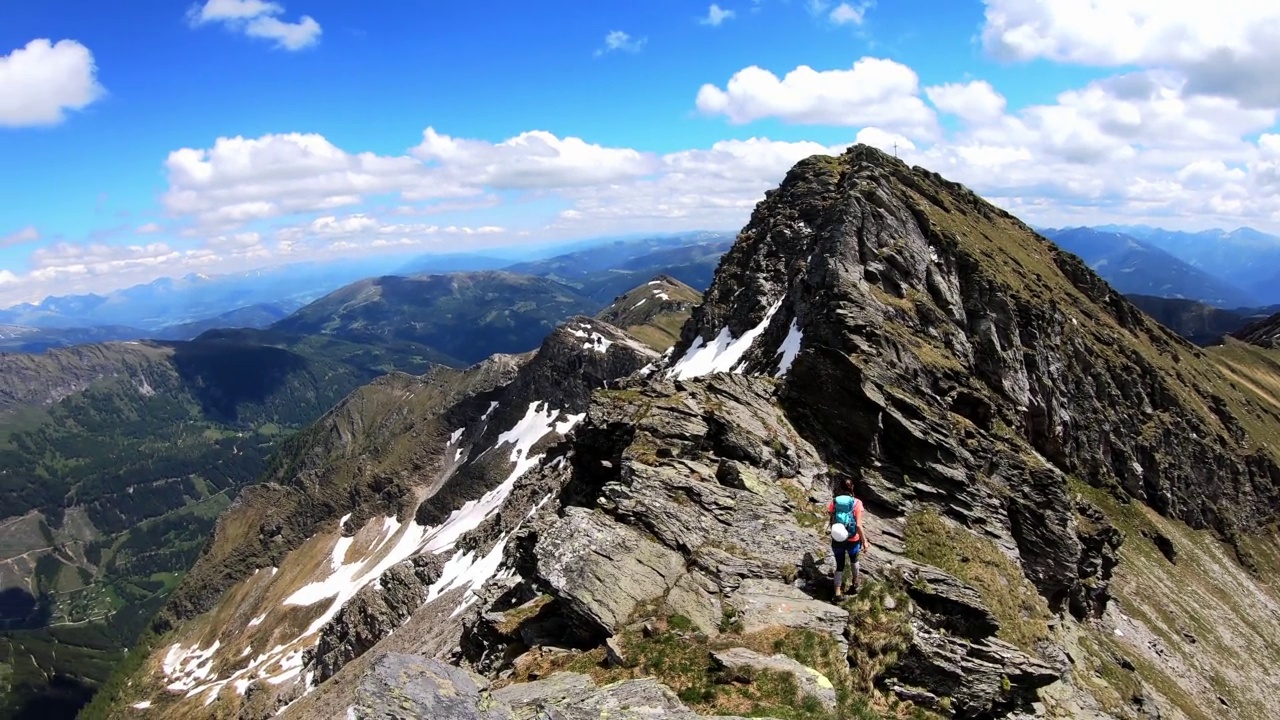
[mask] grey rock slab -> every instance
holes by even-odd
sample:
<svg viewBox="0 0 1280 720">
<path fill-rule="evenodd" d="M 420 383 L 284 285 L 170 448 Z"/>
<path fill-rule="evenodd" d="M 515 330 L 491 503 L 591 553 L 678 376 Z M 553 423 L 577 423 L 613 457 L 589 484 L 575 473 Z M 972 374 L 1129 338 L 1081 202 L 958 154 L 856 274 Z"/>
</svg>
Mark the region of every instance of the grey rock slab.
<svg viewBox="0 0 1280 720">
<path fill-rule="evenodd" d="M 412 655 L 388 654 L 378 659 L 369 672 L 361 678 L 354 694 L 354 701 L 347 711 L 347 717 L 356 720 L 418 720 L 423 717 L 438 720 L 511 720 L 511 713 L 493 700 L 476 678 L 459 668 L 435 659 Z"/>
<path fill-rule="evenodd" d="M 684 556 L 655 542 L 643 533 L 621 524 L 599 512 L 577 507 L 568 507 L 564 516 L 539 537 L 535 552 L 538 574 L 570 611 L 605 635 L 612 635 L 627 622 L 639 604 L 663 597 L 685 572 Z"/>
<path fill-rule="evenodd" d="M 513 720 L 636 720 L 698 720 L 703 717 L 688 709 L 670 689 L 651 678 L 624 681 L 597 688 L 587 676 L 573 673 L 559 673 L 546 679 L 534 682 L 509 685 L 494 692 L 494 699 L 511 709 Z M 732 716 L 720 716 L 718 720 L 743 720 Z"/>
<path fill-rule="evenodd" d="M 848 612 L 838 606 L 811 598 L 796 588 L 782 583 L 766 580 L 746 579 L 735 593 L 723 601 L 735 609 L 743 627 L 743 633 L 779 626 L 796 629 L 805 629 L 827 634 L 843 642 L 844 632 L 849 620 Z"/>
<path fill-rule="evenodd" d="M 731 677 L 734 671 L 748 670 L 746 674 L 741 674 L 741 679 L 748 682 L 752 679 L 751 671 L 766 671 L 789 674 L 794 676 L 802 692 L 817 699 L 829 710 L 834 710 L 837 705 L 837 695 L 834 685 L 825 675 L 783 654 L 767 656 L 745 648 L 732 648 L 727 650 L 712 652 L 712 658 L 722 671 L 728 671 Z"/>
</svg>

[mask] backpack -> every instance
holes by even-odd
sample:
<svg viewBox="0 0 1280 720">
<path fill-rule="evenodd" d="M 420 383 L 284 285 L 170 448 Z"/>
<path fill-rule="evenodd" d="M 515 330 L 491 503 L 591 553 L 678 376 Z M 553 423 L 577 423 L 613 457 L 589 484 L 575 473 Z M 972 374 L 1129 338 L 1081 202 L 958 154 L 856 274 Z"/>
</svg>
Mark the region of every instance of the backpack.
<svg viewBox="0 0 1280 720">
<path fill-rule="evenodd" d="M 841 495 L 834 498 L 834 508 L 835 522 L 842 524 L 849 529 L 849 541 L 858 541 L 860 537 L 860 529 L 857 525 L 855 512 L 860 501 L 849 495 Z"/>
</svg>

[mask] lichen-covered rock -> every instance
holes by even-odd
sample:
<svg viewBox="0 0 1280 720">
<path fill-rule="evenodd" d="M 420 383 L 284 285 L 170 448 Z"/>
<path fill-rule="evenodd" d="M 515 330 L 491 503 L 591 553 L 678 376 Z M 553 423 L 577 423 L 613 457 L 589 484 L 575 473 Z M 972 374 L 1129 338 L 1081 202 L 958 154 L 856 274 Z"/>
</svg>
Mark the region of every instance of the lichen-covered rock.
<svg viewBox="0 0 1280 720">
<path fill-rule="evenodd" d="M 745 648 L 732 648 L 725 650 L 713 652 L 712 657 L 724 678 L 732 681 L 751 682 L 755 673 L 761 671 L 787 674 L 794 677 L 802 692 L 818 700 L 827 710 L 832 711 L 836 709 L 838 698 L 834 685 L 829 679 L 813 668 L 808 667 L 785 655 L 778 654 L 767 656 Z"/>
<path fill-rule="evenodd" d="M 569 611 L 603 635 L 612 635 L 626 623 L 640 604 L 663 597 L 684 573 L 684 557 L 655 542 L 646 535 L 619 523 L 600 513 L 583 508 L 569 507 L 560 521 L 550 527 L 539 539 L 536 550 L 538 575 Z"/>
<path fill-rule="evenodd" d="M 849 613 L 839 606 L 812 598 L 794 587 L 770 580 L 750 579 L 745 581 L 723 602 L 736 610 L 736 617 L 741 623 L 744 632 L 752 632 L 773 627 L 781 627 L 819 632 L 834 638 L 842 638 L 849 619 Z"/>
<path fill-rule="evenodd" d="M 572 673 L 559 673 L 546 679 L 530 683 L 512 684 L 494 691 L 494 699 L 511 709 L 514 720 L 623 720 L 744 720 L 733 716 L 701 716 L 686 707 L 670 689 L 649 678 L 624 681 L 597 688 L 588 676 Z"/>
<path fill-rule="evenodd" d="M 394 653 L 390 653 L 381 657 L 359 681 L 352 704 L 346 709 L 346 717 L 355 720 L 419 720 L 426 717 L 435 720 L 512 720 L 512 713 L 491 700 L 486 690 L 487 684 L 459 668 L 432 658 Z"/>
<path fill-rule="evenodd" d="M 910 646 L 881 682 L 903 698 L 938 710 L 948 706 L 955 718 L 978 718 L 997 717 L 1035 701 L 1035 691 L 1058 680 L 1061 675 L 1048 665 L 993 637 L 972 642 L 936 631 L 916 621 Z"/>
</svg>

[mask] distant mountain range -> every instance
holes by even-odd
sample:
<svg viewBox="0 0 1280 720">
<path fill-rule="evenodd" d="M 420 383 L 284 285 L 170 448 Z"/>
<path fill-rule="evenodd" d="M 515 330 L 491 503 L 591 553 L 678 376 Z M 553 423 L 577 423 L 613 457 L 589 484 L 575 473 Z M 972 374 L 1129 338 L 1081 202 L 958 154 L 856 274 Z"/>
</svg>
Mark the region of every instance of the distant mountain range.
<svg viewBox="0 0 1280 720">
<path fill-rule="evenodd" d="M 222 327 L 264 327 L 308 303 L 353 282 L 370 277 L 504 270 L 555 279 L 602 303 L 659 272 L 666 272 L 696 287 L 706 288 L 719 257 L 732 239 L 732 234 L 701 231 L 668 235 L 588 240 L 526 248 L 506 248 L 483 252 L 424 255 L 406 263 L 402 258 L 389 257 L 321 264 L 305 263 L 216 276 L 193 274 L 180 278 L 166 278 L 109 293 L 50 297 L 39 303 L 23 304 L 0 310 L 0 351 L 32 352 L 84 342 L 141 339 L 189 339 L 206 330 Z"/>
<path fill-rule="evenodd" d="M 1122 293 L 1200 301 L 1220 308 L 1242 308 L 1260 304 L 1259 298 L 1252 293 L 1153 244 L 1122 232 L 1084 227 L 1042 230 L 1043 234 L 1060 247 L 1078 256 L 1110 284 Z"/>
<path fill-rule="evenodd" d="M 1101 231 L 1124 233 L 1172 255 L 1192 266 L 1224 280 L 1254 296 L 1258 302 L 1267 305 L 1280 303 L 1280 238 L 1251 228 L 1240 228 L 1230 231 L 1217 229 L 1194 232 L 1171 231 L 1147 226 L 1105 225 L 1094 228 Z"/>
</svg>

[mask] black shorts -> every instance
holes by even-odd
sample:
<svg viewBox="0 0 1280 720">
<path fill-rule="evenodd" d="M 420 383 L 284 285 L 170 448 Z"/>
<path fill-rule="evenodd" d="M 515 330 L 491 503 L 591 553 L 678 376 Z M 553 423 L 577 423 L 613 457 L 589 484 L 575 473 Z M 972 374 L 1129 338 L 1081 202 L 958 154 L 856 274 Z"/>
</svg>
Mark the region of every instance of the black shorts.
<svg viewBox="0 0 1280 720">
<path fill-rule="evenodd" d="M 847 554 L 853 562 L 857 561 L 862 545 L 861 541 L 846 540 L 841 542 L 832 541 L 832 551 L 835 556 L 837 573 L 845 568 L 845 557 Z"/>
</svg>

